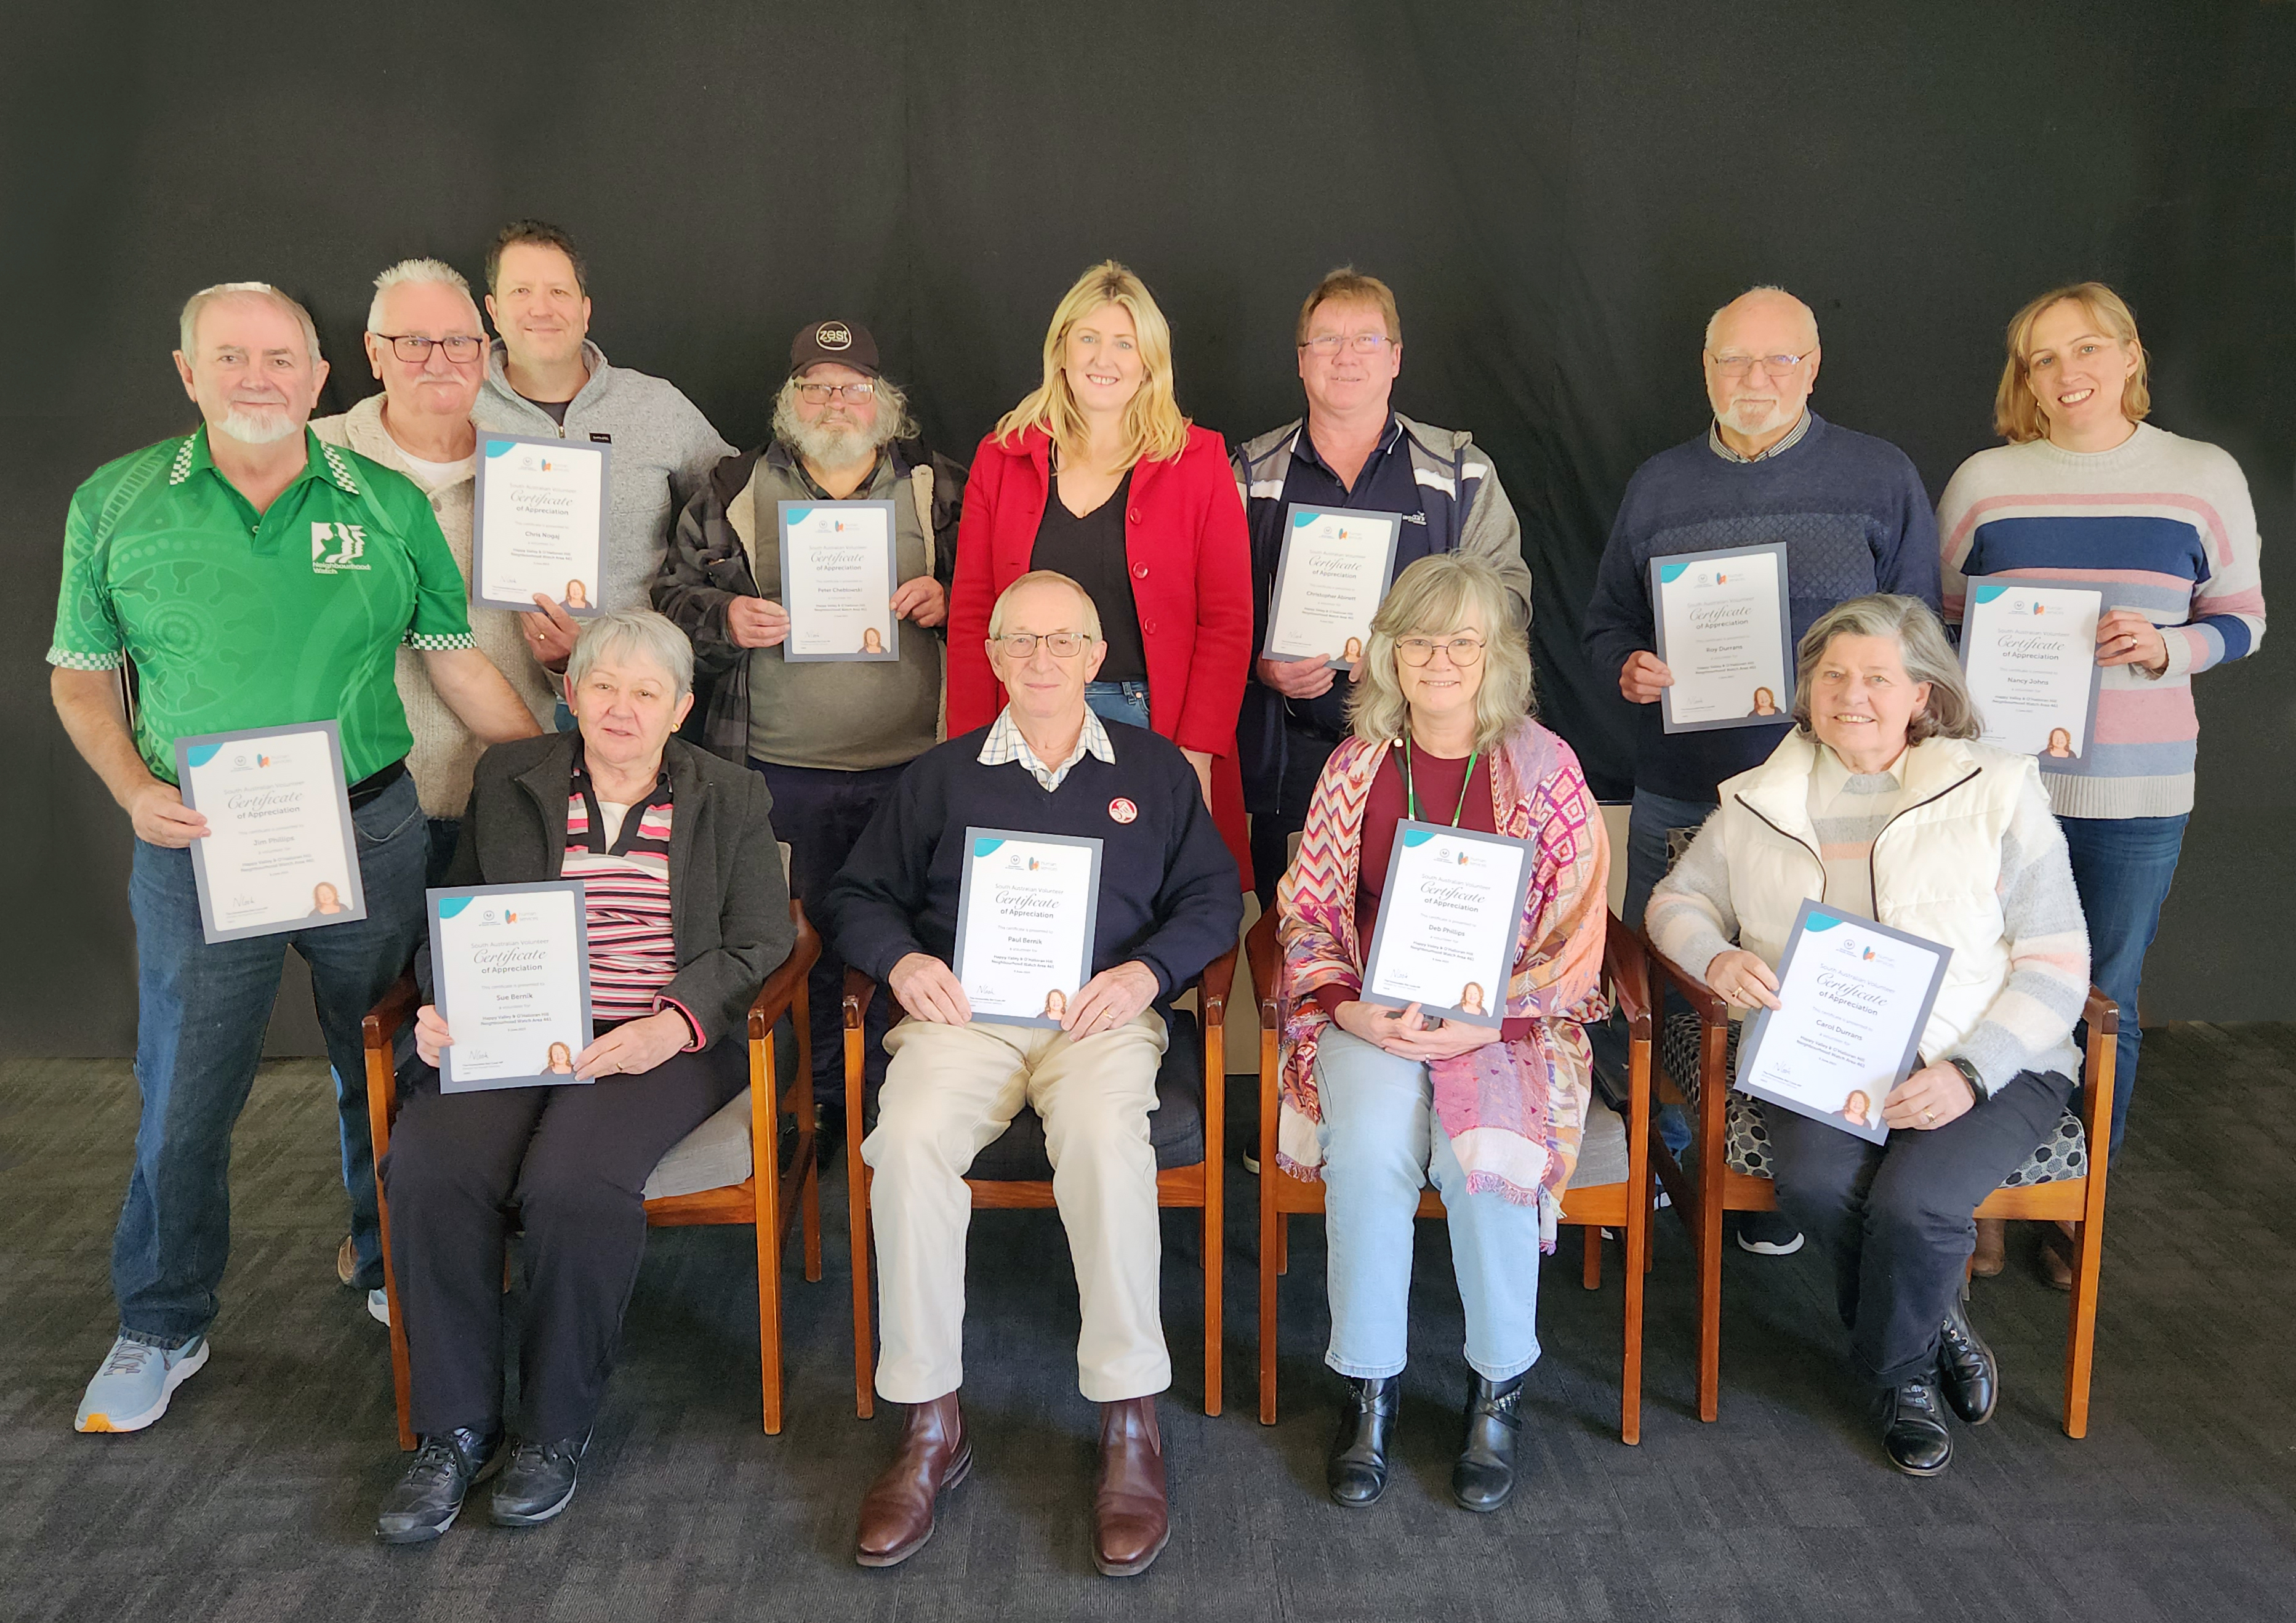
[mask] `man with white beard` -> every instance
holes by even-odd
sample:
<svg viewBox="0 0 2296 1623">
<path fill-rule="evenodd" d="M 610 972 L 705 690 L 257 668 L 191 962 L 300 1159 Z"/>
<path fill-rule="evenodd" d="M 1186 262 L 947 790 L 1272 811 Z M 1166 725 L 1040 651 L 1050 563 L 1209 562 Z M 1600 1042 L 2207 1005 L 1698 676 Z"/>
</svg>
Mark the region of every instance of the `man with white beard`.
<svg viewBox="0 0 2296 1623">
<path fill-rule="evenodd" d="M 818 920 L 820 899 L 907 762 L 936 744 L 941 725 L 945 625 L 966 469 L 922 445 L 902 391 L 882 375 L 876 342 L 862 325 L 826 319 L 798 331 L 767 445 L 722 461 L 684 511 L 652 589 L 653 605 L 692 638 L 698 676 L 715 679 L 701 740 L 713 752 L 760 771 L 772 789 L 775 827 L 791 846 L 791 890 Z M 791 622 L 781 598 L 780 502 L 891 501 L 897 583 L 890 606 L 901 627 L 896 661 L 788 662 L 782 655 Z M 816 1100 L 842 1106 L 841 960 L 827 943 L 810 979 Z M 893 998 L 873 1000 L 866 1051 L 870 1076 L 882 1079 L 882 1037 L 899 1011 Z"/>
<path fill-rule="evenodd" d="M 1671 836 L 1697 829 L 1717 808 L 1719 783 L 1768 759 L 1794 721 L 1789 714 L 1746 726 L 1667 734 L 1659 701 L 1674 677 L 1658 656 L 1648 568 L 1651 558 L 1773 541 L 1785 543 L 1792 639 L 1841 602 L 1875 592 L 1913 595 L 1936 609 L 1939 589 L 1934 514 L 1920 477 L 1906 454 L 1890 442 L 1829 424 L 1807 407 L 1821 363 L 1816 316 L 1805 302 L 1777 287 L 1754 287 L 1714 313 L 1707 327 L 1702 360 L 1712 422 L 1696 438 L 1652 456 L 1633 475 L 1618 510 L 1584 622 L 1584 643 L 1595 671 L 1616 683 L 1633 711 L 1636 746 L 1623 919 L 1639 930 L 1652 890 L 1668 870 Z M 1738 1243 L 1754 1252 L 1781 1256 L 1800 1248 L 1803 1238 L 1779 1214 L 1744 1214 Z M 1678 1150 L 1688 1140 L 1687 1126 L 1671 1107 L 1660 1119 L 1669 1144 Z"/>
<path fill-rule="evenodd" d="M 327 372 L 308 313 L 268 284 L 234 282 L 202 290 L 184 307 L 176 367 L 204 425 L 106 465 L 79 487 L 68 513 L 52 664 L 52 696 L 69 737 L 132 821 L 135 840 L 128 896 L 138 955 L 140 1131 L 111 1259 L 119 1335 L 86 1392 L 76 1423 L 81 1432 L 137 1430 L 159 1419 L 176 1388 L 204 1364 L 228 1253 L 230 1137 L 250 1090 L 289 944 L 306 959 L 330 1059 L 345 1084 L 340 1101 L 355 1249 L 373 1257 L 377 1223 L 360 1040 L 362 1017 L 407 963 L 422 928 L 428 832 L 406 762 L 413 739 L 392 673 L 401 643 L 419 652 L 430 684 L 463 728 L 489 744 L 537 735 L 536 719 L 472 638 L 463 577 L 423 493 L 399 473 L 312 435 L 307 423 Z M 337 722 L 365 916 L 325 918 L 283 933 L 206 940 L 190 847 L 210 830 L 176 782 L 178 738 L 319 721 Z M 133 722 L 122 713 L 120 671 L 131 662 L 138 682 Z"/>
</svg>

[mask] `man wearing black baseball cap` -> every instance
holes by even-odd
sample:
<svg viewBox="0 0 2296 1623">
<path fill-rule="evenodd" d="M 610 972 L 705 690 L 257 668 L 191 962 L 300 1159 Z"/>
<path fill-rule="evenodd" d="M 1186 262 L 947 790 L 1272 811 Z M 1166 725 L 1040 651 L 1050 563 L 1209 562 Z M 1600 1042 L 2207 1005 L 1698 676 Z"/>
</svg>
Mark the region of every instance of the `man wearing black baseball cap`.
<svg viewBox="0 0 2296 1623">
<path fill-rule="evenodd" d="M 705 746 L 764 774 L 774 795 L 776 826 L 791 846 L 791 890 L 818 919 L 818 901 L 904 766 L 938 741 L 941 722 L 944 624 L 966 469 L 922 445 L 903 391 L 882 375 L 877 342 L 860 322 L 840 318 L 809 323 L 794 334 L 767 444 L 724 460 L 684 511 L 652 592 L 654 606 L 689 633 L 699 675 L 716 679 L 703 729 Z M 782 600 L 779 503 L 892 502 L 897 586 L 889 605 L 897 626 L 892 659 L 818 663 L 784 658 L 791 622 Z M 841 960 L 826 948 L 810 982 L 816 1100 L 841 1106 Z M 873 1001 L 869 1074 L 881 1078 L 885 1059 L 879 1038 L 898 1010 L 889 997 Z"/>
</svg>

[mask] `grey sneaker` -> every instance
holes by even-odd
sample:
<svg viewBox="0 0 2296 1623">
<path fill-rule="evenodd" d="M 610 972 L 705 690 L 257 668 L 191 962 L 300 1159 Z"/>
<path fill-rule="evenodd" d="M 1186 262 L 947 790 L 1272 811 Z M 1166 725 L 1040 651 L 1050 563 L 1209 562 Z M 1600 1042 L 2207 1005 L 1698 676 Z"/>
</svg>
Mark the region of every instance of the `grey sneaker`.
<svg viewBox="0 0 2296 1623">
<path fill-rule="evenodd" d="M 366 1308 L 371 1316 L 379 1322 L 386 1326 L 391 1322 L 387 1291 L 381 1288 L 374 1288 L 366 1292 Z"/>
<path fill-rule="evenodd" d="M 173 1391 L 206 1363 L 211 1346 L 201 1332 L 172 1349 L 119 1337 L 87 1387 L 76 1416 L 75 1429 L 81 1432 L 128 1432 L 148 1428 L 165 1413 Z"/>
</svg>

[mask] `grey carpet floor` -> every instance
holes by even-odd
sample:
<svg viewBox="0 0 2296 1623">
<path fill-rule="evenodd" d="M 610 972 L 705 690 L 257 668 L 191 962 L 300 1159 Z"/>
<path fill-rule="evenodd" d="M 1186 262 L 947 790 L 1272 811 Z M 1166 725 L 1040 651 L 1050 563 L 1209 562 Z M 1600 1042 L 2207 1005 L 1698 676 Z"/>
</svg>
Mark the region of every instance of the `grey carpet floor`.
<svg viewBox="0 0 2296 1623">
<path fill-rule="evenodd" d="M 965 1398 L 978 1462 L 927 1547 L 900 1569 L 863 1572 L 849 1554 L 856 1502 L 894 1443 L 894 1418 L 854 1419 L 841 1172 L 825 1186 L 827 1277 L 812 1286 L 788 1267 L 789 1426 L 778 1438 L 758 1429 L 752 1256 L 746 1230 L 656 1231 L 631 1308 L 623 1355 L 578 1501 L 556 1524 L 513 1534 L 472 1516 L 433 1547 L 389 1551 L 371 1539 L 373 1507 L 396 1473 L 385 1336 L 332 1274 L 343 1223 L 323 1065 L 266 1066 L 236 1139 L 234 1252 L 211 1361 L 155 1429 L 132 1437 L 78 1437 L 70 1419 L 114 1324 L 105 1266 L 135 1118 L 133 1078 L 119 1061 L 0 1062 L 0 1616 L 14 1619 L 606 1619 L 747 1618 L 1469 1619 L 2225 1619 L 2296 1617 L 2296 1219 L 2284 1193 L 2296 1154 L 2296 1026 L 2168 1027 L 2149 1038 L 2131 1145 L 2113 1179 L 2090 1436 L 2075 1443 L 2058 1430 L 2065 1302 L 2032 1273 L 2030 1235 L 2014 1238 L 2009 1273 L 1977 1286 L 1975 1316 L 2002 1357 L 2006 1395 L 1991 1426 L 1961 1432 L 1951 1473 L 1921 1483 L 1886 1469 L 1847 1380 L 1818 1260 L 1726 1253 L 1724 1391 L 1718 1424 L 1694 1419 L 1690 1255 L 1678 1224 L 1661 1219 L 1649 1306 L 1644 1442 L 1616 1440 L 1620 1286 L 1615 1247 L 1600 1291 L 1579 1289 L 1575 1234 L 1548 1264 L 1518 1495 L 1492 1518 L 1457 1512 L 1444 1491 L 1466 1374 L 1442 1228 L 1421 1224 L 1398 1478 L 1374 1510 L 1341 1512 L 1320 1490 L 1329 1421 L 1320 1224 L 1299 1221 L 1282 1298 L 1282 1422 L 1255 1422 L 1255 1186 L 1231 1161 L 1225 1415 L 1201 1414 L 1200 1247 L 1186 1218 L 1165 1217 L 1165 1306 L 1177 1382 L 1161 1405 L 1175 1510 L 1172 1545 L 1143 1579 L 1100 1580 L 1087 1553 L 1094 1412 L 1074 1391 L 1074 1286 L 1060 1229 L 1050 1215 L 983 1213 L 972 1228 Z"/>
</svg>

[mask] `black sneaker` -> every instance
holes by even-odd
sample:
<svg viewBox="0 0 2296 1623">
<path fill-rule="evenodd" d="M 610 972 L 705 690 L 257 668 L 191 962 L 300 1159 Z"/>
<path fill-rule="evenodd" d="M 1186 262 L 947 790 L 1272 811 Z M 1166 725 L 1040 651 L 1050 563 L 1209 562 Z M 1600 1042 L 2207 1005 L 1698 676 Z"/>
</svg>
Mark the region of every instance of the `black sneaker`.
<svg viewBox="0 0 2296 1623">
<path fill-rule="evenodd" d="M 407 1545 L 436 1540 L 455 1523 L 470 1488 L 500 1467 L 505 1456 L 500 1429 L 486 1434 L 468 1428 L 422 1437 L 417 1452 L 398 1481 L 385 1496 L 376 1524 L 377 1539 L 389 1544 Z"/>
<path fill-rule="evenodd" d="M 1736 1242 L 1742 1250 L 1760 1255 L 1776 1256 L 1791 1255 L 1803 1248 L 1805 1239 L 1789 1218 L 1777 1212 L 1741 1212 Z"/>
<path fill-rule="evenodd" d="M 1255 1130 L 1247 1140 L 1242 1153 L 1242 1165 L 1247 1172 L 1256 1176 L 1261 1173 L 1261 1163 L 1259 1154 L 1259 1133 Z"/>
<path fill-rule="evenodd" d="M 578 1465 L 589 1440 L 587 1436 L 545 1444 L 521 1440 L 512 1446 L 508 1463 L 494 1487 L 489 1510 L 491 1520 L 501 1526 L 532 1526 L 552 1520 L 570 1504 L 578 1484 Z"/>
</svg>

